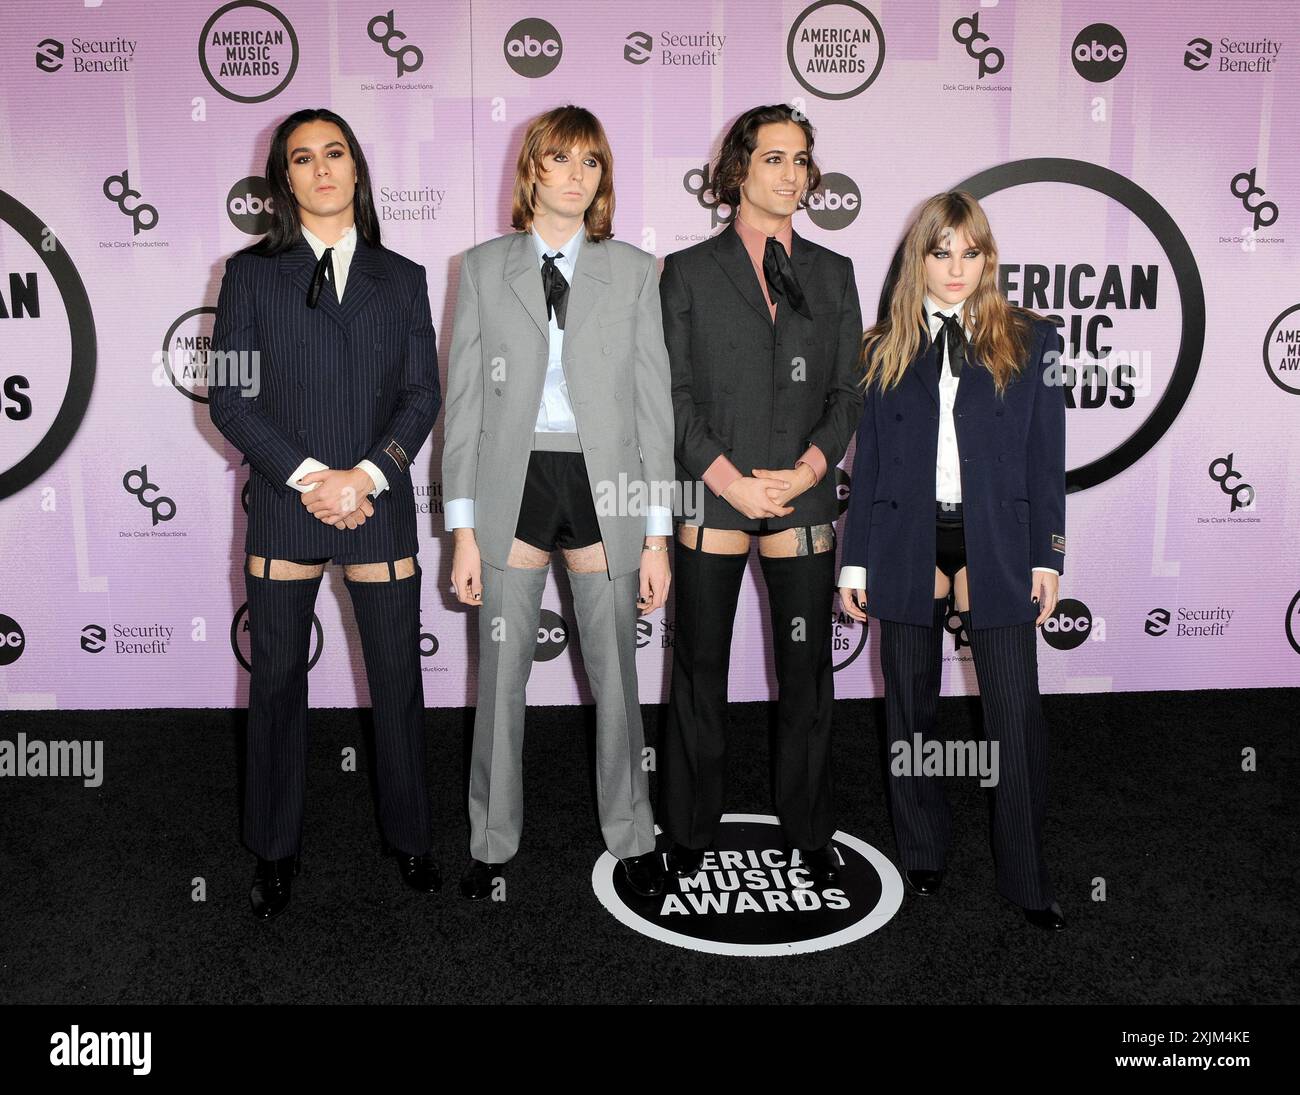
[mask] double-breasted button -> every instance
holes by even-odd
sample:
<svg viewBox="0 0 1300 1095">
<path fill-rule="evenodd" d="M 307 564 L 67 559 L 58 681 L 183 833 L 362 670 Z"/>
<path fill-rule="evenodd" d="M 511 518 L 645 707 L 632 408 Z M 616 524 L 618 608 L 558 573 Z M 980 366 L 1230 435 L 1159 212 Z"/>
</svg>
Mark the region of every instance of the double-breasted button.
<svg viewBox="0 0 1300 1095">
<path fill-rule="evenodd" d="M 624 437 L 622 441 L 623 446 L 627 447 L 631 444 L 630 438 Z"/>
<path fill-rule="evenodd" d="M 622 400 L 624 394 L 620 391 L 616 390 L 614 394 L 616 400 Z"/>
<path fill-rule="evenodd" d="M 374 350 L 382 350 L 382 342 L 376 341 L 374 344 Z"/>
<path fill-rule="evenodd" d="M 298 427 L 296 431 L 298 436 L 303 437 L 307 435 L 307 430 L 302 427 Z"/>
<path fill-rule="evenodd" d="M 611 347 L 608 345 L 604 345 L 602 349 L 603 354 L 607 356 L 611 354 Z"/>
<path fill-rule="evenodd" d="M 903 415 L 900 413 L 896 413 L 895 418 L 899 422 L 903 421 Z"/>
<path fill-rule="evenodd" d="M 301 390 L 305 390 L 306 386 L 305 381 L 301 379 L 297 379 L 297 387 Z"/>
<path fill-rule="evenodd" d="M 305 345 L 307 341 L 305 337 L 299 337 L 298 341 L 299 345 Z"/>
<path fill-rule="evenodd" d="M 494 392 L 498 397 L 502 395 L 502 391 L 499 387 L 494 389 Z"/>
<path fill-rule="evenodd" d="M 891 501 L 890 504 L 891 508 L 896 510 L 898 507 L 897 501 Z"/>
<path fill-rule="evenodd" d="M 902 463 L 901 457 L 895 456 L 893 462 L 897 465 Z"/>
<path fill-rule="evenodd" d="M 382 394 L 382 387 L 377 387 L 375 390 L 375 396 L 379 398 Z"/>
<path fill-rule="evenodd" d="M 1003 409 L 998 408 L 995 412 L 995 416 L 1002 416 L 1004 412 L 1003 413 Z"/>
<path fill-rule="evenodd" d="M 594 453 L 596 450 L 596 446 L 589 446 L 586 451 L 589 453 Z"/>
<path fill-rule="evenodd" d="M 998 455 L 998 462 L 1004 462 L 1006 454 L 1004 453 Z"/>
</svg>

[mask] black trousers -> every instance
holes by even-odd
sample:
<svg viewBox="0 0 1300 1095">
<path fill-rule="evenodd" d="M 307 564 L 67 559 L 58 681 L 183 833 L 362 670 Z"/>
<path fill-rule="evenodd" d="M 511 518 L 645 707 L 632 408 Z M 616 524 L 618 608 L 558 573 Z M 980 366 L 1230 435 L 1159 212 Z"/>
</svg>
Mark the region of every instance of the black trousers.
<svg viewBox="0 0 1300 1095">
<path fill-rule="evenodd" d="M 311 579 L 283 580 L 269 578 L 270 558 L 263 575 L 245 574 L 252 658 L 247 737 L 246 791 L 243 814 L 245 843 L 260 858 L 279 859 L 301 851 L 307 758 L 308 664 L 314 605 L 323 575 Z M 414 575 L 399 580 L 390 560 L 388 582 L 345 581 L 360 635 L 373 709 L 380 822 L 389 846 L 415 856 L 431 850 L 430 817 L 425 773 L 424 706 L 419 648 L 419 612 L 422 571 L 416 558 Z"/>
<path fill-rule="evenodd" d="M 971 647 L 983 709 L 985 740 L 998 743 L 998 782 L 994 790 L 992 833 L 998 892 L 1024 908 L 1044 909 L 1054 901 L 1042 847 L 1047 795 L 1047 730 L 1038 689 L 1036 628 L 1034 622 L 998 628 L 972 629 L 969 611 L 959 613 Z M 925 741 L 944 740 L 937 726 L 944 635 L 949 614 L 949 599 L 935 599 L 932 626 L 927 628 L 879 619 L 881 667 L 884 679 L 889 754 L 892 759 L 896 742 L 912 749 L 916 733 Z M 887 785 L 898 850 L 904 869 L 943 870 L 951 837 L 951 815 L 941 775 L 894 775 L 892 763 Z"/>
<path fill-rule="evenodd" d="M 736 608 L 748 555 L 715 555 L 676 541 L 674 579 L 676 612 L 672 679 L 667 723 L 661 755 L 659 819 L 672 840 L 694 850 L 712 845 L 725 804 L 728 669 Z M 773 777 L 776 810 L 788 845 L 807 850 L 826 845 L 835 830 L 830 767 L 833 673 L 831 621 L 835 551 L 785 558 L 759 557 L 769 599 L 774 654 L 779 691 Z"/>
</svg>

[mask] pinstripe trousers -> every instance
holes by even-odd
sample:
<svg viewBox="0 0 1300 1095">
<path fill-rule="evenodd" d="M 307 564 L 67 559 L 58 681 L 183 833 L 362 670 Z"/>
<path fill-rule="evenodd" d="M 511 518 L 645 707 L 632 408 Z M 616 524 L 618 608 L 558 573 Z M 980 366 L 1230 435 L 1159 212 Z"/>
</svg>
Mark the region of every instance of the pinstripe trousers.
<svg viewBox="0 0 1300 1095">
<path fill-rule="evenodd" d="M 254 575 L 245 568 L 252 660 L 249 700 L 244 828 L 246 845 L 262 859 L 277 859 L 298 853 L 301 847 L 307 762 L 308 662 L 315 600 L 322 578 L 284 580 Z M 388 581 L 355 581 L 345 578 L 361 641 L 373 711 L 380 826 L 389 846 L 410 856 L 430 851 L 430 816 L 425 775 L 424 702 L 419 650 L 419 612 L 422 571 L 416 558 L 414 574 L 399 580 L 391 560 Z"/>
<path fill-rule="evenodd" d="M 971 646 L 981 698 L 986 740 L 998 743 L 998 782 L 994 790 L 992 834 L 998 893 L 1024 908 L 1046 909 L 1054 900 L 1042 844 L 1047 792 L 1047 730 L 1037 683 L 1037 641 L 1035 623 L 983 629 L 972 629 L 969 612 L 959 612 Z M 924 741 L 939 740 L 937 716 L 948 600 L 936 599 L 932 626 L 927 628 L 880 619 L 882 673 L 884 677 L 889 753 L 899 741 L 911 749 L 917 732 Z M 894 775 L 891 768 L 887 786 L 900 857 L 905 870 L 943 870 L 951 834 L 951 816 L 941 776 Z"/>
</svg>

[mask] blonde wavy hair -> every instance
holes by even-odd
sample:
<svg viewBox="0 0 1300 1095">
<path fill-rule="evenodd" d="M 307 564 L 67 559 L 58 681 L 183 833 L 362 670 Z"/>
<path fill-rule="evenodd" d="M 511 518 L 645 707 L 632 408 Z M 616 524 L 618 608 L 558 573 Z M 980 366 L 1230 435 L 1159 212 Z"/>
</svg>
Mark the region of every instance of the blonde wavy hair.
<svg viewBox="0 0 1300 1095">
<path fill-rule="evenodd" d="M 575 146 L 589 148 L 602 167 L 601 177 L 594 197 L 585 214 L 586 238 L 595 241 L 613 238 L 612 223 L 615 202 L 614 197 L 612 152 L 601 123 L 589 110 L 569 105 L 553 109 L 533 119 L 528 126 L 518 156 L 512 206 L 512 227 L 525 232 L 531 227 L 535 210 L 535 185 L 545 157 L 558 151 L 567 152 Z"/>
<path fill-rule="evenodd" d="M 877 382 L 881 391 L 895 387 L 914 358 L 930 341 L 924 314 L 926 287 L 925 258 L 933 250 L 950 248 L 952 236 L 964 231 L 972 246 L 983 253 L 986 261 L 978 286 L 965 301 L 965 320 L 971 331 L 972 357 L 993 374 L 997 393 L 1003 393 L 1010 379 L 1023 368 L 1031 323 L 1037 314 L 1009 303 L 997 287 L 998 251 L 986 216 L 976 199 L 966 191 L 949 191 L 925 200 L 906 232 L 901 251 L 901 262 L 890 301 L 887 319 L 864 332 L 862 347 L 863 384 L 864 389 Z"/>
</svg>

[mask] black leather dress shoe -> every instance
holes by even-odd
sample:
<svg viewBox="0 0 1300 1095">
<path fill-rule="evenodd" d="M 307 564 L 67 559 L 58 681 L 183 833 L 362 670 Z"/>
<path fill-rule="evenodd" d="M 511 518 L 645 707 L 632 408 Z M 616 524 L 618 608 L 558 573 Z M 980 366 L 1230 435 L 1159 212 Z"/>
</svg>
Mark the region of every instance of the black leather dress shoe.
<svg viewBox="0 0 1300 1095">
<path fill-rule="evenodd" d="M 823 885 L 834 884 L 839 878 L 840 866 L 838 856 L 830 842 L 822 847 L 811 850 L 801 850 L 802 865 L 809 873 L 816 883 Z"/>
<path fill-rule="evenodd" d="M 667 869 L 679 877 L 688 877 L 697 873 L 701 868 L 706 849 L 691 849 L 674 842 L 667 855 Z"/>
<path fill-rule="evenodd" d="M 503 876 L 505 864 L 487 864 L 472 858 L 470 864 L 460 880 L 460 889 L 463 896 L 472 900 L 479 900 L 490 895 L 493 889 L 494 880 Z"/>
<path fill-rule="evenodd" d="M 430 852 L 419 855 L 409 855 L 399 852 L 397 856 L 399 871 L 405 884 L 415 890 L 425 893 L 436 893 L 441 889 L 442 881 L 440 869 Z"/>
<path fill-rule="evenodd" d="M 272 919 L 286 908 L 291 898 L 291 880 L 300 873 L 300 857 L 296 854 L 275 860 L 258 859 L 250 899 L 254 916 L 262 921 Z"/>
<path fill-rule="evenodd" d="M 1029 909 L 1024 910 L 1025 919 L 1032 925 L 1050 931 L 1060 931 L 1066 929 L 1066 922 L 1059 905 L 1054 902 L 1050 907 L 1041 910 Z"/>
<path fill-rule="evenodd" d="M 944 870 L 906 870 L 904 874 L 907 882 L 914 893 L 921 896 L 931 896 L 941 887 L 944 875 Z"/>
<path fill-rule="evenodd" d="M 644 897 L 657 896 L 663 893 L 666 887 L 667 879 L 662 857 L 658 851 L 652 851 L 639 856 L 622 859 L 621 863 L 627 883 L 638 894 Z"/>
</svg>

